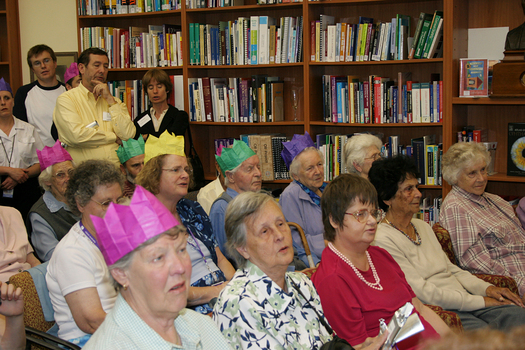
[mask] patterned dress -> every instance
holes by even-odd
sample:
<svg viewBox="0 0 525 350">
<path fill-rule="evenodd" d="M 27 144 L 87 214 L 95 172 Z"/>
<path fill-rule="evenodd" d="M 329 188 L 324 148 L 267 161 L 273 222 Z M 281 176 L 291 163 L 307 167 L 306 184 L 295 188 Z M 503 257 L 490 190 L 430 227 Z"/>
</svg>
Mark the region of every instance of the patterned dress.
<svg viewBox="0 0 525 350">
<path fill-rule="evenodd" d="M 319 349 L 323 343 L 331 339 L 327 331 L 319 321 L 314 309 L 323 317 L 324 316 L 319 297 L 312 283 L 303 273 L 287 272 L 285 277 L 288 293 L 283 290 L 255 265 L 248 262 L 246 268 L 237 270 L 233 278 L 222 291 L 214 308 L 213 317 L 225 337 L 234 349 L 270 349 L 274 350 L 285 349 Z M 291 279 L 299 287 L 304 297 L 291 285 Z"/>
</svg>

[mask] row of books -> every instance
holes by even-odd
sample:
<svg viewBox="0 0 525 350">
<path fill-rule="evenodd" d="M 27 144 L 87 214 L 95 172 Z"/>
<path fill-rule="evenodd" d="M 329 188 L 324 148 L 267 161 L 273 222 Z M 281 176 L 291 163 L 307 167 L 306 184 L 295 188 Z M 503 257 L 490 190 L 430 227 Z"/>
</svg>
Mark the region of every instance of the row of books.
<svg viewBox="0 0 525 350">
<path fill-rule="evenodd" d="M 414 34 L 413 41 L 408 57 L 409 59 L 418 58 L 437 58 L 442 57 L 443 29 L 443 12 L 436 10 L 433 15 L 421 12 L 419 18 Z"/>
<path fill-rule="evenodd" d="M 323 75 L 322 79 L 323 89 L 323 111 L 324 121 L 336 123 L 371 123 L 375 124 L 390 123 L 436 123 L 442 121 L 443 89 L 443 82 L 436 80 L 429 82 L 420 83 L 416 81 L 412 81 L 410 73 L 399 72 L 397 80 L 373 75 L 362 81 L 359 76 L 345 76 Z"/>
<path fill-rule="evenodd" d="M 130 116 L 134 120 L 142 113 L 147 110 L 150 104 L 146 90 L 143 86 L 141 80 L 126 80 L 124 81 L 109 81 L 108 85 L 111 93 L 127 105 Z M 173 92 L 168 97 L 168 103 L 176 107 L 181 110 L 184 110 L 183 75 L 170 75 L 170 79 L 174 87 Z"/>
<path fill-rule="evenodd" d="M 226 7 L 235 6 L 244 6 L 244 0 L 186 0 L 186 9 L 207 8 Z"/>
<path fill-rule="evenodd" d="M 78 16 L 104 15 L 119 14 L 136 13 L 175 10 L 181 9 L 181 0 L 78 0 Z"/>
<path fill-rule="evenodd" d="M 302 62 L 303 42 L 302 38 L 303 28 L 303 17 L 281 17 L 278 21 L 274 18 L 269 16 L 251 16 L 249 17 L 241 17 L 233 21 L 220 21 L 218 25 L 210 24 L 190 23 L 189 27 L 190 49 L 190 65 L 245 65 L 289 63 Z"/>
<path fill-rule="evenodd" d="M 150 25 L 147 27 L 139 27 L 131 26 L 127 28 L 101 27 L 85 27 L 80 29 L 82 51 L 91 47 L 98 47 L 105 50 L 109 55 L 109 68 L 141 68 L 175 66 L 181 66 L 183 62 L 181 26 L 168 24 L 162 25 Z"/>
<path fill-rule="evenodd" d="M 254 75 L 250 78 L 188 78 L 189 87 L 190 115 L 190 121 L 238 122 L 275 122 L 284 120 L 284 82 L 279 77 L 264 75 Z"/>
<path fill-rule="evenodd" d="M 248 145 L 259 157 L 263 181 L 284 180 L 290 179 L 288 170 L 281 155 L 283 148 L 283 143 L 290 140 L 283 134 L 275 133 L 273 134 L 246 134 L 240 135 L 240 139 L 247 143 Z M 220 145 L 227 147 L 233 145 L 233 138 L 228 138 L 224 139 L 215 139 L 215 149 L 216 153 Z"/>
<path fill-rule="evenodd" d="M 426 222 L 432 226 L 437 222 L 439 222 L 440 209 L 442 205 L 442 196 L 439 196 L 432 199 L 429 195 L 426 197 L 422 198 L 420 205 L 420 212 L 416 214 L 416 217 Z"/>
</svg>

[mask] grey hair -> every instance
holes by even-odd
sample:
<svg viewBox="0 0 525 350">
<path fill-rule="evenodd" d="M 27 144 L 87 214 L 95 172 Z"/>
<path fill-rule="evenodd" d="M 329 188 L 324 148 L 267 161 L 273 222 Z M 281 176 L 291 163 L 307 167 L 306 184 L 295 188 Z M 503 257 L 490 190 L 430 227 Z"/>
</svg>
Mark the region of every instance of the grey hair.
<svg viewBox="0 0 525 350">
<path fill-rule="evenodd" d="M 118 269 L 126 271 L 128 270 L 136 253 L 141 250 L 150 245 L 155 243 L 161 236 L 166 235 L 177 239 L 180 234 L 186 234 L 186 228 L 182 225 L 178 225 L 174 227 L 145 241 L 133 250 L 122 257 L 118 260 L 112 265 L 108 267 L 110 271 L 114 269 Z M 120 283 L 115 280 L 111 273 L 110 274 L 110 281 L 117 292 L 124 287 Z"/>
<path fill-rule="evenodd" d="M 302 166 L 302 161 L 298 158 L 301 158 L 299 156 L 306 153 L 307 152 L 311 151 L 315 151 L 319 154 L 324 166 L 324 159 L 323 155 L 321 151 L 314 147 L 308 147 L 304 149 L 301 152 L 295 156 L 290 165 L 290 168 L 289 173 L 291 178 L 294 179 L 294 176 L 297 176 Z"/>
<path fill-rule="evenodd" d="M 56 163 L 50 166 L 49 166 L 42 171 L 38 177 L 38 181 L 40 186 L 46 191 L 50 191 L 51 190 L 50 186 L 46 185 L 46 182 L 51 182 L 51 181 L 53 174 L 53 170 L 52 170 L 54 165 L 60 163 Z M 70 161 L 74 167 L 75 165 L 73 161 Z"/>
<path fill-rule="evenodd" d="M 254 216 L 258 215 L 261 208 L 268 202 L 274 200 L 271 196 L 264 192 L 253 192 L 249 191 L 240 194 L 233 199 L 229 204 L 226 211 L 225 222 L 225 228 L 227 240 L 226 245 L 226 249 L 230 257 L 232 257 L 236 263 L 238 267 L 242 269 L 246 266 L 247 259 L 242 256 L 237 250 L 237 248 L 241 248 L 246 246 L 247 234 L 247 220 Z"/>
<path fill-rule="evenodd" d="M 462 143 L 457 143 L 451 146 L 443 156 L 443 160 L 442 177 L 451 185 L 457 185 L 459 174 L 466 168 L 473 165 L 481 156 L 485 161 L 486 165 L 488 166 L 491 160 L 490 154 L 483 144 L 475 142 L 460 142 Z"/>
<path fill-rule="evenodd" d="M 72 175 L 69 180 L 65 195 L 70 209 L 75 215 L 80 215 L 77 204 L 83 207 L 88 203 L 95 194 L 99 185 L 108 185 L 118 183 L 122 189 L 124 182 L 124 177 L 121 171 L 111 162 L 107 160 L 94 159 L 84 161 L 74 170 Z"/>
<path fill-rule="evenodd" d="M 231 170 L 228 170 L 224 172 L 224 182 L 226 187 L 229 187 L 230 182 L 227 175 L 226 176 L 226 172 L 228 172 L 232 174 L 233 177 L 239 169 L 240 169 L 243 163 L 242 161 L 238 166 Z"/>
<path fill-rule="evenodd" d="M 366 149 L 371 146 L 375 146 L 381 151 L 382 146 L 382 142 L 377 136 L 370 134 L 362 134 L 353 136 L 349 139 L 345 145 L 344 150 L 345 163 L 347 170 L 351 173 L 355 173 L 359 174 L 359 171 L 355 168 L 354 163 L 360 166 L 363 166 L 366 156 Z"/>
</svg>

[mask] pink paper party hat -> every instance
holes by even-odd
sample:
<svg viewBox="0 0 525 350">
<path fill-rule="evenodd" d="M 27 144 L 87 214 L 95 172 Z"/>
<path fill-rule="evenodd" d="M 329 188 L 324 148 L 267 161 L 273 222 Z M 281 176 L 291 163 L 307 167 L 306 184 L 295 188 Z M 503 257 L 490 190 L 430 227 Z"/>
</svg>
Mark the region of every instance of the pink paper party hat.
<svg viewBox="0 0 525 350">
<path fill-rule="evenodd" d="M 97 235 L 100 249 L 108 266 L 112 265 L 121 258 L 149 239 L 166 231 L 180 224 L 169 210 L 152 194 L 139 185 L 137 185 L 129 206 L 111 203 L 103 219 L 92 215 L 91 216 Z"/>
<path fill-rule="evenodd" d="M 45 146 L 41 151 L 37 149 L 37 155 L 39 160 L 41 171 L 45 170 L 48 167 L 61 162 L 73 160 L 68 151 L 63 148 L 59 140 L 57 140 L 55 144 L 51 147 Z"/>
<path fill-rule="evenodd" d="M 67 69 L 65 73 L 64 74 L 64 83 L 66 83 L 71 79 L 79 75 L 78 67 L 76 62 L 73 62 Z"/>
</svg>

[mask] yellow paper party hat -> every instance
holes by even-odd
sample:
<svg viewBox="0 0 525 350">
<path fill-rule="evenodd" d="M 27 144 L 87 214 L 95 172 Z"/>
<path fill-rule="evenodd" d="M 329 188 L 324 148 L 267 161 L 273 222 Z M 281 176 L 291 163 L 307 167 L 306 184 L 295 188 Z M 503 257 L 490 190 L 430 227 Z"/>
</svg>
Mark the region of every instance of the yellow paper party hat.
<svg viewBox="0 0 525 350">
<path fill-rule="evenodd" d="M 145 156 L 144 163 L 157 156 L 165 154 L 172 154 L 181 156 L 185 158 L 184 147 L 184 136 L 177 136 L 170 134 L 167 130 L 161 134 L 159 138 L 152 135 L 149 136 L 145 145 Z"/>
</svg>

